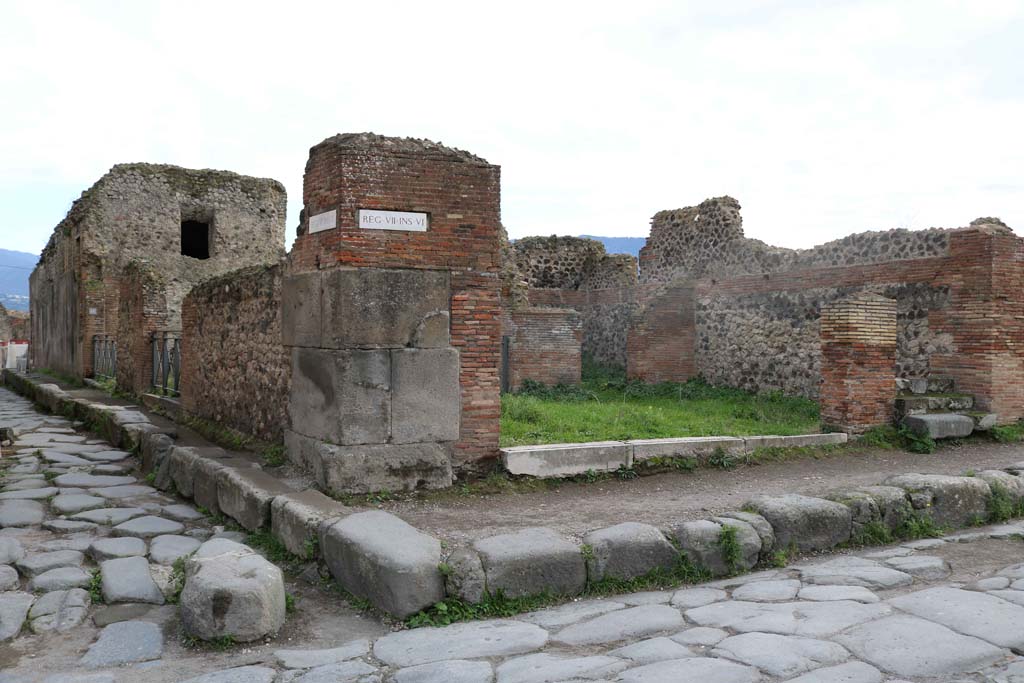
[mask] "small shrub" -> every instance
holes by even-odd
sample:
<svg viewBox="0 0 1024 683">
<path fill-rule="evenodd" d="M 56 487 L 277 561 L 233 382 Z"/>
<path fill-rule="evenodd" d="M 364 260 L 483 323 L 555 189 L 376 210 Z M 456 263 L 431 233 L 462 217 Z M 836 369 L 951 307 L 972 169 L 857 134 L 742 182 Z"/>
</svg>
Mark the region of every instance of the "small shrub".
<svg viewBox="0 0 1024 683">
<path fill-rule="evenodd" d="M 294 597 L 291 593 L 286 593 L 285 598 L 286 613 L 289 614 L 293 613 L 296 609 L 296 602 Z"/>
<path fill-rule="evenodd" d="M 708 462 L 709 465 L 720 469 L 727 470 L 733 469 L 737 464 L 737 459 L 732 455 L 728 453 L 721 447 L 716 447 L 709 457 Z"/>
<path fill-rule="evenodd" d="M 718 539 L 718 544 L 723 556 L 723 560 L 731 576 L 738 573 L 741 567 L 742 555 L 742 549 L 738 541 L 737 534 L 737 528 L 729 525 L 722 525 Z"/>
<path fill-rule="evenodd" d="M 942 527 L 936 524 L 930 515 L 925 514 L 915 513 L 908 517 L 896 530 L 895 534 L 899 539 L 910 540 L 929 538 L 938 538 L 944 535 L 946 530 Z"/>
<path fill-rule="evenodd" d="M 895 540 L 892 532 L 889 527 L 882 523 L 877 521 L 873 521 L 863 525 L 855 537 L 851 542 L 855 545 L 884 545 L 892 543 Z"/>
<path fill-rule="evenodd" d="M 788 565 L 789 559 L 789 553 L 785 550 L 778 550 L 773 553 L 771 559 L 771 566 L 778 568 L 784 568 Z"/>
<path fill-rule="evenodd" d="M 100 570 L 96 569 L 92 573 L 89 584 L 87 589 L 93 604 L 98 604 L 103 601 L 102 590 L 102 579 Z"/>
<path fill-rule="evenodd" d="M 170 594 L 167 598 L 168 604 L 177 604 L 180 600 L 180 596 L 185 584 L 185 568 L 186 558 L 182 557 L 174 561 L 170 578 Z"/>
</svg>

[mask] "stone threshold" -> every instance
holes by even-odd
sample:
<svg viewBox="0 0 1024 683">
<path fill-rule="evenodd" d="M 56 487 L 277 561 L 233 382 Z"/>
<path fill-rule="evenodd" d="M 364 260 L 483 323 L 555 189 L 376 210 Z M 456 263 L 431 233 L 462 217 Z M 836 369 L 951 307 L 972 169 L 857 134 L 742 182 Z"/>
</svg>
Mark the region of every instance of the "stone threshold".
<svg viewBox="0 0 1024 683">
<path fill-rule="evenodd" d="M 396 618 L 406 618 L 451 596 L 474 603 L 500 592 L 510 599 L 546 593 L 570 597 L 582 593 L 588 583 L 608 578 L 628 581 L 656 571 L 672 570 L 682 558 L 716 578 L 746 572 L 779 554 L 818 552 L 841 546 L 874 529 L 896 530 L 913 519 L 927 516 L 934 525 L 953 529 L 984 521 L 993 503 L 1024 503 L 1024 463 L 967 476 L 904 474 L 891 477 L 881 485 L 857 487 L 821 498 L 798 495 L 756 496 L 739 510 L 705 520 L 681 522 L 663 530 L 647 524 L 627 522 L 590 532 L 580 545 L 547 528 L 536 527 L 476 540 L 471 546 L 446 553 L 439 541 L 391 514 L 380 510 L 354 511 L 314 490 L 297 491 L 259 469 L 259 464 L 217 448 L 178 446 L 173 437 L 131 407 L 102 405 L 69 395 L 54 384 L 41 384 L 9 370 L 3 373 L 4 383 L 52 411 L 95 424 L 116 445 L 140 453 L 143 472 L 152 473 L 155 487 L 178 492 L 213 514 L 226 515 L 248 530 L 267 529 L 292 553 L 302 558 L 322 560 L 341 587 Z"/>
<path fill-rule="evenodd" d="M 702 463 L 718 450 L 729 455 L 749 454 L 763 448 L 783 448 L 836 445 L 848 443 L 848 433 L 833 433 L 780 436 L 771 435 L 742 437 L 722 436 L 689 437 L 516 446 L 501 449 L 503 464 L 510 474 L 547 478 L 571 477 L 589 472 L 609 472 L 632 467 L 638 463 L 655 458 L 694 458 Z"/>
</svg>

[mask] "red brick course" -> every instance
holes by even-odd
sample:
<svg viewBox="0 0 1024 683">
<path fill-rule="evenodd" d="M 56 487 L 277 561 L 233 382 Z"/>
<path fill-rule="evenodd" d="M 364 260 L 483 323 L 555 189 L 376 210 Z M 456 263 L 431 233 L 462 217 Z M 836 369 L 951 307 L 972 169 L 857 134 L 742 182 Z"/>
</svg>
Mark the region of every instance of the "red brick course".
<svg viewBox="0 0 1024 683">
<path fill-rule="evenodd" d="M 581 382 L 582 363 L 581 359 L 582 323 L 580 316 L 574 309 L 530 307 L 513 311 L 506 317 L 505 332 L 510 338 L 509 371 L 509 387 L 513 390 L 520 388 L 526 379 L 548 385 L 564 384 L 577 385 Z"/>
</svg>

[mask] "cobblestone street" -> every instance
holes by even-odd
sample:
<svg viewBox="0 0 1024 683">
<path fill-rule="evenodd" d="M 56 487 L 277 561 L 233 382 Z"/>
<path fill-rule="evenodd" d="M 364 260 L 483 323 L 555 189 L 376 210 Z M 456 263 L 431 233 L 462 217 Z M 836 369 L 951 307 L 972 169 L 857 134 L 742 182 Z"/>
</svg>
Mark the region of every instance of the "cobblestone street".
<svg viewBox="0 0 1024 683">
<path fill-rule="evenodd" d="M 182 640 L 175 604 L 165 604 L 174 595 L 173 563 L 216 534 L 244 541 L 245 535 L 218 527 L 193 507 L 139 482 L 131 455 L 77 431 L 65 418 L 41 414 L 26 400 L 0 389 L 0 420 L 18 430 L 14 457 L 6 457 L 0 505 L 0 627 L 0 683 L 153 681 L 323 683 L 344 681 L 549 683 L 577 680 L 743 683 L 784 681 L 852 683 L 1024 681 L 1024 609 L 1024 523 L 974 529 L 951 536 L 806 560 L 787 567 L 681 589 L 584 600 L 503 620 L 468 622 L 441 628 L 399 630 L 356 612 L 335 595 L 326 597 L 294 578 L 288 590 L 299 599 L 283 633 L 255 644 L 197 648 Z"/>
</svg>

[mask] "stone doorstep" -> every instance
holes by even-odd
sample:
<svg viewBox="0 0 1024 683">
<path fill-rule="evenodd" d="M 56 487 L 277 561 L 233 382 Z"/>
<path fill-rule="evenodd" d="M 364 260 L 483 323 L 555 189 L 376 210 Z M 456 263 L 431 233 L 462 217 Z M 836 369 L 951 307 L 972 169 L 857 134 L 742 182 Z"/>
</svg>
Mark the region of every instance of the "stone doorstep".
<svg viewBox="0 0 1024 683">
<path fill-rule="evenodd" d="M 730 454 L 750 453 L 760 448 L 780 448 L 834 445 L 846 443 L 849 437 L 845 432 L 788 436 L 715 437 L 692 437 L 517 446 L 501 449 L 502 458 L 506 468 L 511 474 L 541 477 L 568 477 L 592 471 L 614 471 L 622 467 L 632 467 L 635 462 L 657 457 L 705 457 L 719 448 Z"/>
</svg>

